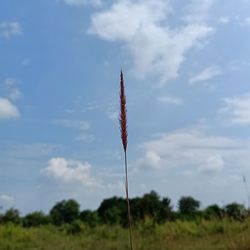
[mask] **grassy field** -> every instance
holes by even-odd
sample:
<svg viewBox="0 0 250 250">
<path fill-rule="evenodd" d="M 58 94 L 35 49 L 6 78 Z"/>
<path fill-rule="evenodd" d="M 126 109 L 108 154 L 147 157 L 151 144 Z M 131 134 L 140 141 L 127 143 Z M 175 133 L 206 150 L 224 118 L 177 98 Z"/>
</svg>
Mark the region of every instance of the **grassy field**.
<svg viewBox="0 0 250 250">
<path fill-rule="evenodd" d="M 231 250 L 250 250 L 250 220 L 243 222 L 239 222 L 226 220 L 222 221 L 213 221 L 183 222 L 179 221 L 167 223 L 163 225 L 158 225 L 154 224 L 149 220 L 143 224 L 135 226 L 133 231 L 135 250 L 161 250 L 165 249 L 178 250 Z M 128 249 L 128 231 L 120 226 L 109 226 L 105 225 L 94 228 L 90 228 L 82 224 L 76 224 L 74 225 L 68 225 L 60 228 L 49 225 L 38 228 L 31 228 L 27 229 L 12 225 L 4 225 L 0 226 L 0 249 L 7 249 L 58 250 L 76 250 L 80 249 L 89 250 L 123 250 Z"/>
</svg>

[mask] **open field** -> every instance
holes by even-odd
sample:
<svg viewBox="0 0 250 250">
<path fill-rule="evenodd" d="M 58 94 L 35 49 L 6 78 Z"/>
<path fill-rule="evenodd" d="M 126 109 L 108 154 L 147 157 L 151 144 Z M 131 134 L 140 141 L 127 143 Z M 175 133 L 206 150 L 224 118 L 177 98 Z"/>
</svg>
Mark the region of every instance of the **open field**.
<svg viewBox="0 0 250 250">
<path fill-rule="evenodd" d="M 139 225 L 135 226 L 133 231 L 134 237 L 135 250 L 193 250 L 250 250 L 250 219 L 243 222 L 231 221 L 227 220 L 219 221 L 215 220 L 211 221 L 199 220 L 201 221 L 183 221 L 169 222 L 162 225 L 154 224 L 149 220 Z M 50 225 L 44 226 L 37 228 L 31 228 L 27 229 L 9 224 L 0 226 L 0 250 L 11 249 L 15 250 L 19 249 L 46 250 L 79 250 L 77 249 L 92 250 L 98 249 L 107 250 L 124 250 L 128 249 L 128 230 L 118 226 L 112 226 L 102 225 L 92 228 L 80 223 L 76 223 L 72 225 L 65 225 L 61 227 L 57 227 Z"/>
</svg>

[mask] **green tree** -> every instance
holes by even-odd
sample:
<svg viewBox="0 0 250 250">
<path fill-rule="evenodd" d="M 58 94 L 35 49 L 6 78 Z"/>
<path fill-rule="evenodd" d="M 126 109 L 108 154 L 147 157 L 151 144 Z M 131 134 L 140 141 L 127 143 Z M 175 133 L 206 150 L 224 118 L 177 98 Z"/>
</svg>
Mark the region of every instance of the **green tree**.
<svg viewBox="0 0 250 250">
<path fill-rule="evenodd" d="M 37 211 L 26 215 L 23 219 L 23 226 L 26 227 L 35 227 L 43 225 L 48 224 L 50 221 L 49 217 L 46 215 L 41 211 Z"/>
<path fill-rule="evenodd" d="M 162 204 L 170 210 L 172 210 L 171 201 L 171 199 L 167 197 L 166 197 L 162 199 Z"/>
<path fill-rule="evenodd" d="M 163 222 L 171 218 L 171 211 L 172 209 L 171 204 L 171 200 L 168 198 L 164 198 L 161 200 L 159 195 L 154 191 L 149 192 L 151 193 L 147 193 L 141 198 L 137 197 L 131 200 L 131 209 L 132 217 L 136 220 L 144 220 L 144 219 L 149 217 L 153 219 L 154 221 L 159 222 Z"/>
<path fill-rule="evenodd" d="M 104 215 L 106 223 L 113 225 L 116 224 L 123 224 L 124 221 L 122 219 L 122 211 L 119 207 L 113 206 L 106 210 Z"/>
<path fill-rule="evenodd" d="M 205 218 L 207 219 L 218 218 L 222 218 L 224 213 L 224 210 L 217 205 L 218 204 L 215 204 L 208 206 L 204 211 L 203 213 Z"/>
<path fill-rule="evenodd" d="M 125 199 L 118 197 L 115 196 L 115 197 L 104 199 L 97 210 L 98 215 L 100 218 L 102 222 L 110 224 L 118 223 L 125 224 L 127 223 L 127 204 Z"/>
<path fill-rule="evenodd" d="M 161 202 L 162 203 L 161 207 L 160 212 L 161 221 L 169 220 L 173 220 L 174 219 L 173 208 L 171 204 L 171 199 L 167 197 L 164 197 Z"/>
<path fill-rule="evenodd" d="M 113 198 L 104 199 L 97 210 L 97 212 L 102 222 L 110 224 L 118 223 L 125 224 L 127 223 L 127 205 L 125 199 L 118 197 L 111 197 Z"/>
<path fill-rule="evenodd" d="M 64 200 L 57 203 L 54 206 L 50 211 L 50 215 L 53 223 L 56 225 L 60 225 L 66 223 L 71 223 L 77 219 L 79 218 L 80 210 L 80 206 L 78 202 L 72 199 L 68 199 L 70 200 Z"/>
<path fill-rule="evenodd" d="M 141 200 L 141 207 L 144 211 L 144 216 L 148 216 L 152 217 L 156 216 L 157 213 L 160 206 L 160 196 L 153 190 L 149 193 L 144 194 L 144 195 Z"/>
<path fill-rule="evenodd" d="M 198 211 L 198 210 L 200 206 L 200 201 L 197 200 L 190 196 L 185 196 L 187 197 L 181 197 L 179 201 L 178 202 L 178 206 L 180 214 L 185 215 L 189 215 L 193 214 Z"/>
<path fill-rule="evenodd" d="M 13 208 L 9 208 L 11 209 L 8 209 L 2 217 L 2 222 L 4 223 L 8 223 L 10 222 L 15 224 L 19 224 L 21 223 L 21 219 L 19 210 Z"/>
<path fill-rule="evenodd" d="M 80 220 L 85 223 L 91 227 L 97 226 L 99 224 L 100 220 L 97 212 L 95 211 L 87 210 L 85 210 L 80 213 Z"/>
<path fill-rule="evenodd" d="M 238 219 L 240 220 L 244 219 L 247 213 L 246 209 L 245 209 L 244 205 L 236 203 L 236 202 L 232 203 L 231 203 L 225 206 L 225 211 L 228 216 L 234 219 Z"/>
</svg>

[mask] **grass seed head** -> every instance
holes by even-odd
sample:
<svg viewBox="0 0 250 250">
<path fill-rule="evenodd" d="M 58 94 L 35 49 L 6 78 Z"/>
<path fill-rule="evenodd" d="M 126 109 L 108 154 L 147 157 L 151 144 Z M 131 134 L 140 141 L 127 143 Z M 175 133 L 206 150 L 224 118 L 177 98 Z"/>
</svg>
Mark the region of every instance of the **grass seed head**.
<svg viewBox="0 0 250 250">
<path fill-rule="evenodd" d="M 128 138 L 127 129 L 127 118 L 126 111 L 127 113 L 126 106 L 126 99 L 124 85 L 123 73 L 121 70 L 120 77 L 120 115 L 119 119 L 120 125 L 121 137 L 124 150 L 125 152 L 127 148 L 127 136 Z"/>
</svg>

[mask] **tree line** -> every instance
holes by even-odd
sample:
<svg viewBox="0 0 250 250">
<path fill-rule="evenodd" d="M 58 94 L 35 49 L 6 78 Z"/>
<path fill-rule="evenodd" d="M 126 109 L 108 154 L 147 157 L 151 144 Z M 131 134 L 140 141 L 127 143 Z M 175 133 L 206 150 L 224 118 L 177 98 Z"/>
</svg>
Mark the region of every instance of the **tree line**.
<svg viewBox="0 0 250 250">
<path fill-rule="evenodd" d="M 96 210 L 80 210 L 80 204 L 74 199 L 63 200 L 55 204 L 47 214 L 41 211 L 36 211 L 28 214 L 22 217 L 18 209 L 12 208 L 8 209 L 5 213 L 0 214 L 0 224 L 12 223 L 25 227 L 35 227 L 43 225 L 52 224 L 57 226 L 61 226 L 66 224 L 83 223 L 91 227 L 92 227 L 102 224 L 111 224 L 109 225 L 119 224 L 123 226 L 127 226 L 127 212 L 126 201 L 124 198 L 115 196 L 107 199 L 104 199 Z M 164 223 L 167 221 L 204 219 L 208 220 L 216 218 L 221 220 L 226 217 L 236 220 L 243 220 L 248 216 L 248 211 L 243 205 L 234 202 L 221 207 L 216 204 L 211 205 L 201 210 L 201 202 L 190 196 L 184 196 L 179 199 L 178 204 L 178 211 L 174 210 L 170 198 L 166 197 L 161 198 L 154 190 L 145 194 L 141 197 L 131 198 L 130 202 L 132 219 L 133 223 L 139 223 L 149 218 L 151 220 L 156 223 Z"/>
</svg>

